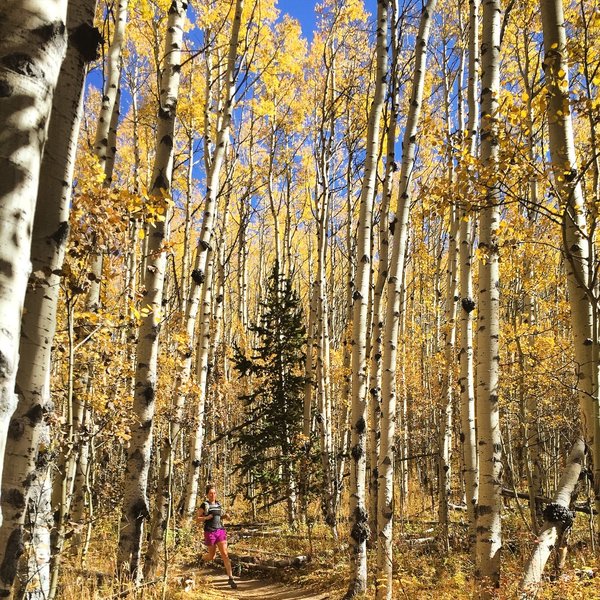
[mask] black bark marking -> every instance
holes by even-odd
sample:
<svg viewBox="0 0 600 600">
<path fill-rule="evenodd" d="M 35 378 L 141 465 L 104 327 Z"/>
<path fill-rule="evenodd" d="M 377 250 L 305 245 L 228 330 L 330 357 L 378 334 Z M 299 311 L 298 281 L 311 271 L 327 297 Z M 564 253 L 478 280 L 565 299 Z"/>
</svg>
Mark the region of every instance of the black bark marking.
<svg viewBox="0 0 600 600">
<path fill-rule="evenodd" d="M 72 31 L 69 37 L 71 44 L 75 47 L 82 57 L 85 62 L 90 62 L 96 60 L 99 56 L 99 52 L 100 46 L 104 41 L 99 29 L 87 23 L 82 23 Z"/>
<path fill-rule="evenodd" d="M 12 584 L 16 576 L 20 556 L 23 554 L 24 550 L 23 537 L 21 528 L 17 528 L 11 532 L 7 542 L 4 559 L 0 567 L 0 577 L 5 584 Z M 10 595 L 10 591 L 8 594 L 4 594 L 4 597 Z"/>
<path fill-rule="evenodd" d="M 463 310 L 469 314 L 473 311 L 476 305 L 474 300 L 470 298 L 463 298 L 461 302 L 461 307 L 462 305 Z"/>
<path fill-rule="evenodd" d="M 549 503 L 543 511 L 543 516 L 544 520 L 553 523 L 560 525 L 563 529 L 569 529 L 573 524 L 575 513 L 571 511 L 567 508 L 557 503 Z"/>
<path fill-rule="evenodd" d="M 152 384 L 147 384 L 144 388 L 142 394 L 147 404 L 149 404 L 154 401 L 155 396 L 155 392 L 154 387 Z"/>
<path fill-rule="evenodd" d="M 66 242 L 69 232 L 69 225 L 67 221 L 64 221 L 59 224 L 57 230 L 49 237 L 54 241 L 59 248 Z"/>
<path fill-rule="evenodd" d="M 193 281 L 198 285 L 200 285 L 204 282 L 205 278 L 204 273 L 199 269 L 194 269 L 192 272 L 191 276 Z"/>
<path fill-rule="evenodd" d="M 36 65 L 33 59 L 30 55 L 23 53 L 14 53 L 3 57 L 0 61 L 0 64 L 13 71 L 22 75 L 36 79 L 44 79 L 44 71 L 37 65 Z"/>
<path fill-rule="evenodd" d="M 59 37 L 65 36 L 66 27 L 64 23 L 60 21 L 55 22 L 44 25 L 32 30 L 33 34 L 39 37 L 43 44 L 49 43 Z"/>
<path fill-rule="evenodd" d="M 8 82 L 4 80 L 0 80 L 0 97 L 10 97 L 13 93 L 13 88 Z"/>
<path fill-rule="evenodd" d="M 360 444 L 356 444 L 352 449 L 351 452 L 352 457 L 356 463 L 357 462 L 358 462 L 364 454 L 364 450 Z"/>
<path fill-rule="evenodd" d="M 17 509 L 21 509 L 25 508 L 25 498 L 22 492 L 18 489 L 13 488 L 4 492 L 3 497 L 3 501 L 13 507 Z"/>
<path fill-rule="evenodd" d="M 19 440 L 22 436 L 24 432 L 24 424 L 22 419 L 16 419 L 12 418 L 10 422 L 7 434 L 10 439 L 15 440 Z"/>
<path fill-rule="evenodd" d="M 153 185 L 153 189 L 156 190 L 156 189 L 167 190 L 169 189 L 169 184 L 167 180 L 161 172 L 156 178 Z"/>
<path fill-rule="evenodd" d="M 370 536 L 370 531 L 368 523 L 368 516 L 366 510 L 361 507 L 356 507 L 354 514 L 354 524 L 351 531 L 351 536 L 356 542 L 359 545 L 367 541 Z"/>
<path fill-rule="evenodd" d="M 42 421 L 44 414 L 44 410 L 41 404 L 36 404 L 24 415 L 30 422 L 30 424 L 34 426 Z"/>
<path fill-rule="evenodd" d="M 366 429 L 366 423 L 364 418 L 360 417 L 357 422 L 356 425 L 356 429 L 359 435 L 361 435 L 365 433 Z"/>
</svg>

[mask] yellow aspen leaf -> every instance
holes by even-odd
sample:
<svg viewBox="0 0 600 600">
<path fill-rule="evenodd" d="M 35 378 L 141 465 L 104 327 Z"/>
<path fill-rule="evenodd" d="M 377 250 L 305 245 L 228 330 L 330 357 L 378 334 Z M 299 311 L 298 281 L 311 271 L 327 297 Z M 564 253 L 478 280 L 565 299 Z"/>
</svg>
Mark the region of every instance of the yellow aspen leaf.
<svg viewBox="0 0 600 600">
<path fill-rule="evenodd" d="M 142 229 L 141 228 L 138 232 L 138 239 L 143 240 L 145 237 L 145 231 Z"/>
</svg>

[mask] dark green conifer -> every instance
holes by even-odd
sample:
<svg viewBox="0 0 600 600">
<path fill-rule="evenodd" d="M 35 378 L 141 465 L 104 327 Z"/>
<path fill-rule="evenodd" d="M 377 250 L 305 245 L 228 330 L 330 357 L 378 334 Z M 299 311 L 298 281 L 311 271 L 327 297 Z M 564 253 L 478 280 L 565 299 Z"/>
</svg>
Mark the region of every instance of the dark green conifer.
<svg viewBox="0 0 600 600">
<path fill-rule="evenodd" d="M 258 496 L 263 496 L 266 504 L 273 504 L 288 499 L 289 488 L 297 485 L 297 468 L 302 447 L 300 436 L 302 430 L 306 334 L 303 312 L 298 293 L 293 289 L 291 279 L 283 277 L 276 262 L 268 279 L 266 298 L 261 305 L 262 315 L 259 323 L 251 326 L 250 330 L 256 334 L 256 343 L 249 357 L 239 347 L 235 348 L 234 363 L 241 376 L 248 376 L 250 393 L 242 396 L 246 406 L 247 416 L 245 424 L 239 429 L 236 441 L 242 452 L 238 470 L 245 474 L 251 474 Z"/>
</svg>

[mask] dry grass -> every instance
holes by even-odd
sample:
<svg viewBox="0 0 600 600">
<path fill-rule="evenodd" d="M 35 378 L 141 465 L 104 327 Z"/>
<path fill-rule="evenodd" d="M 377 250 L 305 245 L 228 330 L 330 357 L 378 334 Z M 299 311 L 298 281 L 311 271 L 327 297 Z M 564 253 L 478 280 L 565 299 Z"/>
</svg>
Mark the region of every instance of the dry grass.
<svg viewBox="0 0 600 600">
<path fill-rule="evenodd" d="M 407 543 L 407 538 L 426 535 L 435 537 L 435 529 L 430 525 L 431 513 L 420 504 L 409 519 L 397 524 L 394 564 L 394 599 L 427 600 L 453 600 L 472 597 L 473 565 L 463 543 L 465 529 L 459 520 L 463 515 L 456 515 L 452 527 L 454 548 L 449 556 L 444 556 L 433 543 L 414 546 Z M 146 587 L 139 596 L 133 593 L 120 597 L 129 599 L 140 598 L 151 600 L 222 600 L 240 596 L 215 589 L 210 574 L 198 562 L 202 552 L 201 533 L 191 530 L 180 530 L 177 539 L 169 542 L 169 566 L 166 579 Z M 320 524 L 312 530 L 312 559 L 303 569 L 280 569 L 270 572 L 269 576 L 292 589 L 306 590 L 309 599 L 309 592 L 328 592 L 331 600 L 341 599 L 351 578 L 347 547 L 347 531 L 341 525 L 339 542 L 334 541 L 329 530 Z M 111 575 L 114 571 L 117 540 L 114 523 L 106 523 L 96 530 L 86 567 L 82 568 L 77 558 L 67 558 L 62 573 L 62 600 L 116 600 L 120 590 Z M 578 518 L 571 541 L 575 548 L 569 555 L 566 568 L 558 581 L 546 581 L 539 596 L 540 600 L 600 600 L 600 561 L 592 555 L 589 545 L 589 534 L 585 518 Z M 524 528 L 517 511 L 507 510 L 503 522 L 504 541 L 501 590 L 498 595 L 499 600 L 518 597 L 518 584 L 534 539 Z M 310 545 L 305 530 L 294 531 L 281 526 L 271 534 L 242 539 L 234 530 L 230 531 L 231 552 L 239 555 L 248 554 L 269 558 L 281 555 L 295 556 L 309 553 Z M 374 582 L 376 557 L 370 555 L 370 582 Z M 186 577 L 193 577 L 193 590 L 185 591 L 184 586 Z M 598 575 L 590 580 L 584 575 L 585 567 L 591 568 Z M 372 583 L 364 598 L 374 598 L 374 584 Z"/>
</svg>

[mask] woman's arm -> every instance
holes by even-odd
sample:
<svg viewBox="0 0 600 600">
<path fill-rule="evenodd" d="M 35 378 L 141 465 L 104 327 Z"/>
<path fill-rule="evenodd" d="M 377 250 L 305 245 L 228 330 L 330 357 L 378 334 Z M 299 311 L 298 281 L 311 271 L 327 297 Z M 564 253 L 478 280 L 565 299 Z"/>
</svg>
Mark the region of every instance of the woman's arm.
<svg viewBox="0 0 600 600">
<path fill-rule="evenodd" d="M 208 515 L 204 515 L 204 510 L 201 506 L 198 510 L 197 517 L 197 521 L 200 522 L 204 522 L 210 520 L 214 517 L 214 515 L 209 513 Z"/>
</svg>

